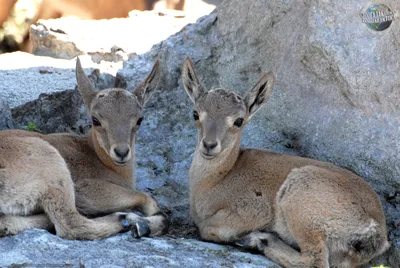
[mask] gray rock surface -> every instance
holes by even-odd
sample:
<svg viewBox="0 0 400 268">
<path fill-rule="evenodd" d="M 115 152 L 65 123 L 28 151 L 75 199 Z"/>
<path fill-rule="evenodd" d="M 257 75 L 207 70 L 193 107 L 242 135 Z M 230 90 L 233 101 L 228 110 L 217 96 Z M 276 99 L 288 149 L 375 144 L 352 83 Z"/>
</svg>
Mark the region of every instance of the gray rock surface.
<svg viewBox="0 0 400 268">
<path fill-rule="evenodd" d="M 400 58 L 398 43 L 400 39 L 400 20 L 394 20 L 390 28 L 383 32 L 373 32 L 359 19 L 360 8 L 366 9 L 369 5 L 362 1 L 336 1 L 334 5 L 325 1 L 294 1 L 232 0 L 223 2 L 216 12 L 199 20 L 196 24 L 187 26 L 180 32 L 153 47 L 151 51 L 126 62 L 123 69 L 118 72 L 116 85 L 127 87 L 129 91 L 148 74 L 156 58 L 161 58 L 164 77 L 160 89 L 146 105 L 145 116 L 137 138 L 137 167 L 136 177 L 138 189 L 152 193 L 171 218 L 172 224 L 171 233 L 178 236 L 186 235 L 193 236 L 193 226 L 189 218 L 188 207 L 188 171 L 196 142 L 196 131 L 191 117 L 192 105 L 179 80 L 181 66 L 185 57 L 190 56 L 195 63 L 199 75 L 208 88 L 217 87 L 231 88 L 243 93 L 255 84 L 264 72 L 273 71 L 277 77 L 274 92 L 267 106 L 260 111 L 246 128 L 243 138 L 243 146 L 255 147 L 328 161 L 347 168 L 364 177 L 378 193 L 384 205 L 392 248 L 383 256 L 373 261 L 375 265 L 384 264 L 394 267 L 400 267 L 400 144 L 398 140 L 400 118 L 398 73 Z M 86 121 L 75 91 L 63 91 L 74 86 L 64 87 L 57 97 L 44 95 L 37 101 L 17 107 L 11 105 L 14 119 L 21 125 L 26 118 L 38 124 L 38 128 L 46 132 L 70 130 L 85 132 Z M 400 11 L 400 2 L 384 1 L 393 10 Z M 60 113 L 52 113 L 52 109 L 59 109 Z M 83 242 L 72 242 L 77 247 Z M 18 84 L 25 83 L 17 78 Z M 61 105 L 60 100 L 69 105 Z"/>
<path fill-rule="evenodd" d="M 39 96 L 37 100 L 31 101 L 12 110 L 12 117 L 17 128 L 34 130 L 45 133 L 64 132 L 68 132 L 72 131 L 78 133 L 86 133 L 89 128 L 89 121 L 87 117 L 86 110 L 83 105 L 83 102 L 81 97 L 77 90 L 66 90 L 50 94 L 44 93 Z"/>
<path fill-rule="evenodd" d="M 75 61 L 64 60 L 38 56 L 22 52 L 0 54 L 0 98 L 6 101 L 11 108 L 18 106 L 37 99 L 40 94 L 58 92 L 75 88 L 76 83 L 75 74 Z M 88 74 L 92 74 L 94 82 L 98 88 L 106 88 L 114 85 L 115 81 L 114 77 L 117 71 L 123 64 L 117 63 L 103 62 L 99 64 L 94 63 L 89 56 L 81 56 L 82 65 L 85 69 L 89 69 Z"/>
<path fill-rule="evenodd" d="M 230 267 L 241 268 L 264 267 L 279 268 L 276 264 L 268 261 L 260 255 L 240 251 L 232 247 L 221 246 L 216 244 L 207 243 L 191 239 L 151 238 L 134 239 L 128 234 L 122 234 L 98 241 L 72 241 L 64 240 L 43 230 L 29 230 L 15 236 L 0 239 L 0 267 L 64 267 L 79 268 L 84 267 L 88 268 L 133 267 L 211 267 Z"/>
<path fill-rule="evenodd" d="M 10 129 L 14 127 L 13 124 L 12 116 L 11 115 L 11 111 L 7 103 L 7 102 L 0 98 L 0 130 L 6 129 Z"/>
</svg>

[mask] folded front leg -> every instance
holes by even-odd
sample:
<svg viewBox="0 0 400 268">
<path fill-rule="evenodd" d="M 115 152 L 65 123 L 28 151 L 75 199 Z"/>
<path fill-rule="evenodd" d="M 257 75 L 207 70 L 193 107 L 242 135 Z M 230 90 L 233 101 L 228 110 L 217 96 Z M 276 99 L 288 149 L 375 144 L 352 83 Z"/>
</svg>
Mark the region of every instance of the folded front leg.
<svg viewBox="0 0 400 268">
<path fill-rule="evenodd" d="M 0 236 L 14 235 L 25 230 L 34 228 L 43 229 L 51 231 L 54 231 L 54 225 L 46 214 L 36 214 L 38 215 L 24 216 L 8 215 L 4 215 L 0 216 Z"/>
<path fill-rule="evenodd" d="M 148 226 L 149 230 L 149 236 L 158 236 L 166 233 L 168 229 L 168 222 L 167 217 L 159 207 L 154 199 L 149 194 L 142 192 L 132 190 L 115 184 L 102 181 L 87 180 L 82 182 L 78 182 L 75 187 L 76 189 L 76 204 L 79 212 L 85 215 L 93 216 L 112 213 L 115 212 L 131 212 L 137 210 L 143 213 L 144 217 L 142 217 L 144 221 Z M 127 220 L 132 221 L 137 220 L 136 216 L 132 216 Z M 136 236 L 134 231 L 132 235 Z"/>
</svg>

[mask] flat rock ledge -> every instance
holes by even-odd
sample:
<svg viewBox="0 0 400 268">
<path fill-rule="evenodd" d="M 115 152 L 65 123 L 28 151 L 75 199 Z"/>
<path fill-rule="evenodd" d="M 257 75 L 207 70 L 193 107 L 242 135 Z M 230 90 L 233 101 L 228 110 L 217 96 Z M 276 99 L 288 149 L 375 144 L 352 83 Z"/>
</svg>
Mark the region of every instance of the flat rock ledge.
<svg viewBox="0 0 400 268">
<path fill-rule="evenodd" d="M 0 239 L 0 263 L 1 267 L 80 267 L 93 268 L 112 267 L 232 267 L 240 268 L 265 267 L 278 268 L 279 266 L 269 261 L 263 256 L 242 251 L 233 247 L 214 244 L 191 239 L 151 238 L 133 239 L 129 233 L 121 234 L 100 241 L 72 241 L 62 239 L 43 230 L 29 230 L 17 235 Z"/>
<path fill-rule="evenodd" d="M 48 56 L 57 58 L 70 59 L 80 55 L 86 54 L 91 55 L 93 61 L 98 63 L 103 60 L 116 62 L 134 57 L 135 55 L 149 51 L 153 45 L 167 38 L 178 31 L 187 24 L 195 22 L 199 15 L 189 15 L 184 12 L 174 11 L 164 12 L 148 11 L 143 12 L 137 11 L 131 11 L 128 18 L 118 18 L 106 20 L 85 20 L 72 17 L 67 17 L 58 19 L 44 20 L 40 20 L 36 25 L 32 25 L 30 29 L 30 39 L 32 46 L 32 50 L 35 55 Z"/>
<path fill-rule="evenodd" d="M 0 98 L 7 102 L 8 105 L 11 109 L 37 99 L 40 94 L 60 92 L 69 89 L 74 89 L 76 85 L 75 72 L 75 67 L 76 61 L 34 55 L 23 52 L 15 52 L 0 55 Z M 84 55 L 79 57 L 85 70 L 89 70 L 87 75 L 96 76 L 93 80 L 97 88 L 102 89 L 113 86 L 115 81 L 115 75 L 118 69 L 122 68 L 122 62 L 117 63 L 104 61 L 100 64 L 97 64 L 92 61 L 90 56 Z"/>
</svg>

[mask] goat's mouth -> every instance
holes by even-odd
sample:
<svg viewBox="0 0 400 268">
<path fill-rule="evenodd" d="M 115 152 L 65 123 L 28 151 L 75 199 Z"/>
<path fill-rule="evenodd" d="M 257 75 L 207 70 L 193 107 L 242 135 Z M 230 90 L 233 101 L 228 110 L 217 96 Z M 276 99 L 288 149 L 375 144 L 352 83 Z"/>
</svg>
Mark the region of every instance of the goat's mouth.
<svg viewBox="0 0 400 268">
<path fill-rule="evenodd" d="M 208 160 L 210 160 L 216 157 L 218 155 L 216 154 L 211 154 L 202 152 L 201 155 L 202 157 Z"/>
<path fill-rule="evenodd" d="M 114 163 L 118 166 L 122 166 L 126 165 L 129 161 L 121 161 L 113 160 Z"/>
</svg>

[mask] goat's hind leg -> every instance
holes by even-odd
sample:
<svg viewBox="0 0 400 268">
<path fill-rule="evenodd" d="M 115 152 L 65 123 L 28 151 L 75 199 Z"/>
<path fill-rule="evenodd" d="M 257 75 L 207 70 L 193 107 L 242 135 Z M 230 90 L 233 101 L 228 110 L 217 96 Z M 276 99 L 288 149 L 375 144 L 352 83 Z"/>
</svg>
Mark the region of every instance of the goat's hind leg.
<svg viewBox="0 0 400 268">
<path fill-rule="evenodd" d="M 236 242 L 236 245 L 246 248 L 246 249 L 257 250 L 264 254 L 267 258 L 285 267 L 304 267 L 300 263 L 300 258 L 301 254 L 272 233 L 266 232 L 252 232 L 242 238 Z"/>
<path fill-rule="evenodd" d="M 46 214 L 39 214 L 35 215 L 27 216 L 3 215 L 0 216 L 0 236 L 14 235 L 28 229 L 38 228 L 39 229 L 44 229 L 50 231 L 54 231 L 54 226 Z"/>
<path fill-rule="evenodd" d="M 313 245 L 307 248 L 303 247 L 301 253 L 290 246 L 272 233 L 260 232 L 253 232 L 243 237 L 243 238 L 236 243 L 238 245 L 248 249 L 257 249 L 265 255 L 269 259 L 285 267 L 302 268 L 329 268 L 327 249 L 324 243 L 316 245 Z"/>
</svg>

